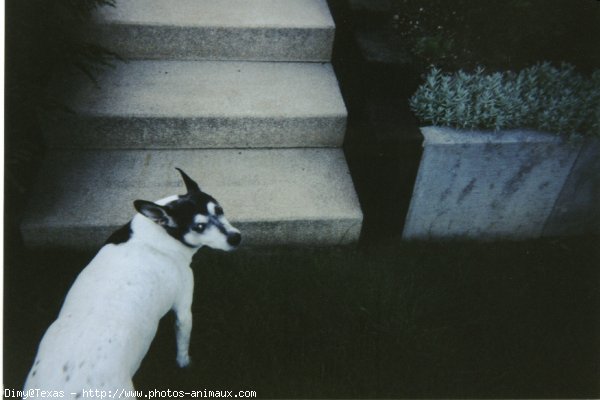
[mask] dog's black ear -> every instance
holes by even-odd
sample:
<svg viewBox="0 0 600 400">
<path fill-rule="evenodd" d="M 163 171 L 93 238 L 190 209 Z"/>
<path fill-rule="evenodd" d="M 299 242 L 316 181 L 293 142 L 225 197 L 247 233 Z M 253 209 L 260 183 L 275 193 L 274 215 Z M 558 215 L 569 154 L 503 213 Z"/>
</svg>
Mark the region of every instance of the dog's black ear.
<svg viewBox="0 0 600 400">
<path fill-rule="evenodd" d="M 184 171 L 179 168 L 176 168 L 180 173 L 182 177 L 189 195 L 189 193 L 196 193 L 201 191 L 197 183 L 188 176 Z"/>
<path fill-rule="evenodd" d="M 161 206 L 152 202 L 143 200 L 135 200 L 134 205 L 135 209 L 140 213 L 156 223 L 162 226 L 173 226 L 173 221 L 165 209 Z"/>
</svg>

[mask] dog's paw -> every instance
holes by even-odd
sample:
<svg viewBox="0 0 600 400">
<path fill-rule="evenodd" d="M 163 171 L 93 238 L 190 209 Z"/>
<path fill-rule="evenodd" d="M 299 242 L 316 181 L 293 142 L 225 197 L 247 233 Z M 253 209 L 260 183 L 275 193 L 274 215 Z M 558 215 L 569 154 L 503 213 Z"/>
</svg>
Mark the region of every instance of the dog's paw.
<svg viewBox="0 0 600 400">
<path fill-rule="evenodd" d="M 189 355 L 187 354 L 183 355 L 178 355 L 177 358 L 177 363 L 180 368 L 184 368 L 189 367 L 191 361 Z"/>
</svg>

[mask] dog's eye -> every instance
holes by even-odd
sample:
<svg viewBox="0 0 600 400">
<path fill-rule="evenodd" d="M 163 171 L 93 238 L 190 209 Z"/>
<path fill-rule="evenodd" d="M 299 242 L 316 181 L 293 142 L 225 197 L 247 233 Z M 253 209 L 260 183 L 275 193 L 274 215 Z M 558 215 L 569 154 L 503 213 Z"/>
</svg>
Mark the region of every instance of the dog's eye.
<svg viewBox="0 0 600 400">
<path fill-rule="evenodd" d="M 207 225 L 206 223 L 202 223 L 198 224 L 193 228 L 195 231 L 200 233 L 204 231 Z"/>
<path fill-rule="evenodd" d="M 215 214 L 218 216 L 223 215 L 224 213 L 224 211 L 222 207 L 220 206 L 216 206 L 214 210 Z"/>
</svg>

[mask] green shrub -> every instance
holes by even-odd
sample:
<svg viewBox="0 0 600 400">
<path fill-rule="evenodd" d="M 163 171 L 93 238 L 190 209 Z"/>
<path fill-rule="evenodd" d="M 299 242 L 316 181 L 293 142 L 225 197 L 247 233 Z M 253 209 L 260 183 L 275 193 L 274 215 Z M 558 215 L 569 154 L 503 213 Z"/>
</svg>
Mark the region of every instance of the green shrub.
<svg viewBox="0 0 600 400">
<path fill-rule="evenodd" d="M 600 70 L 596 70 L 589 79 L 576 72 L 572 65 L 564 64 L 557 68 L 548 63 L 542 63 L 522 70 L 517 73 L 509 71 L 487 74 L 481 66 L 472 73 L 467 73 L 461 70 L 453 74 L 443 73 L 439 68 L 432 68 L 425 80 L 410 100 L 410 107 L 423 123 L 466 129 L 495 129 L 528 128 L 572 136 L 581 134 L 600 136 Z"/>
</svg>

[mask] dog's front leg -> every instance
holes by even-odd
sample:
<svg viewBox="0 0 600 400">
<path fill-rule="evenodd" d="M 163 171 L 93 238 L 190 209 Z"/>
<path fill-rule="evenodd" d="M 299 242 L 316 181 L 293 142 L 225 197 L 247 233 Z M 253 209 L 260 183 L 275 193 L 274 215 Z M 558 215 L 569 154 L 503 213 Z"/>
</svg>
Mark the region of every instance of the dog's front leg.
<svg viewBox="0 0 600 400">
<path fill-rule="evenodd" d="M 192 324 L 192 317 L 191 308 L 186 311 L 177 311 L 176 329 L 177 351 L 177 362 L 180 367 L 183 368 L 188 366 L 190 362 L 189 351 L 189 346 Z"/>
<path fill-rule="evenodd" d="M 176 323 L 177 359 L 178 365 L 182 368 L 186 367 L 190 364 L 189 347 L 192 325 L 192 313 L 191 308 L 193 297 L 193 275 L 190 269 L 190 278 L 186 283 L 186 288 L 182 291 L 180 300 L 175 305 L 174 310 L 176 314 Z"/>
</svg>

